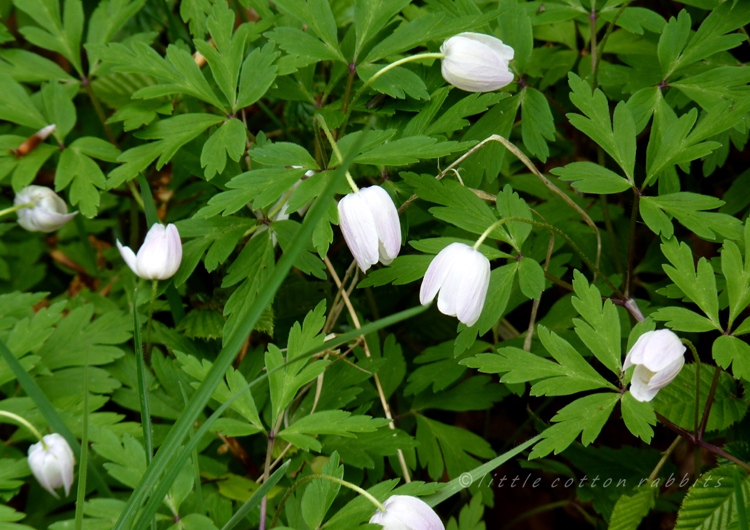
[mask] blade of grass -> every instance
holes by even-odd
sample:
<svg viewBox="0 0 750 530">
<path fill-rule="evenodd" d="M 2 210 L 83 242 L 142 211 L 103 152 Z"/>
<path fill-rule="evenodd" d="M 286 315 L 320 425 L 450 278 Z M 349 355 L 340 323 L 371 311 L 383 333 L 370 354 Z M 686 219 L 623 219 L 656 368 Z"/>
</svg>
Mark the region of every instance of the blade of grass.
<svg viewBox="0 0 750 530">
<path fill-rule="evenodd" d="M 151 463 L 153 452 L 152 431 L 150 414 L 148 400 L 146 378 L 146 370 L 144 358 L 143 346 L 141 338 L 140 327 L 137 310 L 134 303 L 133 311 L 134 321 L 134 345 L 137 368 L 137 378 L 140 408 L 142 426 L 144 441 L 146 445 L 146 453 L 147 463 Z M 137 287 L 134 292 L 133 300 L 137 300 Z"/>
<path fill-rule="evenodd" d="M 467 488 L 473 483 L 484 478 L 489 473 L 501 465 L 533 445 L 540 440 L 541 435 L 537 435 L 507 452 L 477 467 L 471 471 L 463 474 L 449 482 L 438 492 L 430 496 L 422 498 L 427 504 L 433 507 L 462 490 Z"/>
<path fill-rule="evenodd" d="M 144 210 L 148 228 L 152 227 L 155 223 L 160 223 L 154 202 L 152 192 L 147 180 L 143 174 L 139 172 L 138 178 L 141 194 L 144 204 Z M 170 283 L 166 290 L 166 296 L 175 325 L 179 323 L 184 316 L 184 311 L 180 297 L 173 283 Z"/>
<path fill-rule="evenodd" d="M 88 463 L 88 352 L 84 353 L 83 378 L 83 413 L 81 443 L 81 451 L 80 455 L 79 470 L 83 470 L 87 469 Z M 79 472 L 75 516 L 75 530 L 82 530 L 87 481 L 87 473 L 83 472 Z"/>
<path fill-rule="evenodd" d="M 198 452 L 197 447 L 194 447 L 192 451 L 192 461 L 194 473 L 194 482 L 196 490 L 196 502 L 198 513 L 201 515 L 205 515 L 206 511 L 204 505 L 200 471 L 200 466 L 198 460 Z M 178 382 L 185 405 L 189 402 L 185 389 L 180 381 Z M 195 434 L 194 427 L 191 426 L 189 433 L 190 437 L 193 438 Z"/>
<path fill-rule="evenodd" d="M 229 336 L 206 377 L 170 430 L 157 453 L 128 500 L 112 530 L 122 530 L 132 527 L 132 522 L 145 498 L 152 495 L 152 490 L 161 475 L 168 467 L 190 427 L 203 409 L 236 356 L 253 327 L 271 301 L 303 247 L 303 243 L 309 239 L 315 227 L 327 209 L 326 203 L 334 197 L 336 187 L 348 169 L 363 138 L 368 135 L 364 132 L 349 152 L 343 164 L 337 169 L 324 190 L 313 203 L 288 250 L 281 257 L 270 280 L 258 294 L 256 301 L 240 319 L 233 334 Z M 149 515 L 147 510 L 143 516 Z"/>
<path fill-rule="evenodd" d="M 288 460 L 271 475 L 267 481 L 263 483 L 259 489 L 252 495 L 250 499 L 243 504 L 229 521 L 224 526 L 221 530 L 230 530 L 235 527 L 238 523 L 258 505 L 263 497 L 283 478 L 291 462 L 292 461 Z"/>
<path fill-rule="evenodd" d="M 288 365 L 308 359 L 312 356 L 325 350 L 335 348 L 340 345 L 358 339 L 361 335 L 376 332 L 388 326 L 410 318 L 426 311 L 427 306 L 418 306 L 365 325 L 359 330 L 354 330 L 327 341 L 322 345 L 280 365 L 255 379 L 243 389 L 235 394 L 217 409 L 199 428 L 195 434 L 181 450 L 174 461 L 183 462 L 212 425 L 237 398 L 267 378 L 272 374 Z M 146 505 L 138 522 L 133 528 L 137 529 L 144 528 L 143 523 L 155 513 L 180 471 L 180 466 L 171 466 L 167 470 L 163 479 L 152 493 Z"/>
<path fill-rule="evenodd" d="M 27 372 L 2 340 L 0 340 L 0 355 L 7 363 L 25 392 L 30 397 L 47 421 L 51 429 L 65 438 L 80 462 L 81 456 L 81 447 L 76 438 L 65 423 L 49 400 L 33 379 Z M 90 461 L 87 468 L 93 476 L 99 493 L 111 498 L 113 494 L 99 472 Z"/>
</svg>

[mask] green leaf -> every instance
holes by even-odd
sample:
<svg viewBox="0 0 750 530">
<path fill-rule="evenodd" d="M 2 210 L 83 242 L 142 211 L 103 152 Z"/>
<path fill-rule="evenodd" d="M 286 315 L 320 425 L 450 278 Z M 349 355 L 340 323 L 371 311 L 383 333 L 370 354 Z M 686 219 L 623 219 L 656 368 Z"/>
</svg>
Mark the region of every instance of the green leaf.
<svg viewBox="0 0 750 530">
<path fill-rule="evenodd" d="M 670 278 L 685 295 L 697 305 L 714 325 L 717 330 L 723 331 L 719 321 L 719 303 L 714 270 L 708 261 L 704 258 L 699 259 L 696 271 L 691 250 L 685 243 L 678 243 L 675 237 L 667 241 L 662 240 L 661 249 L 665 257 L 670 261 L 671 265 L 661 265 Z"/>
<path fill-rule="evenodd" d="M 236 247 L 240 239 L 247 230 L 256 224 L 256 220 L 252 219 L 235 217 L 215 217 L 207 220 L 199 219 L 187 219 L 174 223 L 183 239 L 199 238 L 212 243 L 205 260 L 205 267 L 210 272 L 216 269 L 218 265 L 225 262 Z"/>
<path fill-rule="evenodd" d="M 421 134 L 432 135 L 443 134 L 447 135 L 465 128 L 471 124 L 464 118 L 486 112 L 490 108 L 498 102 L 510 97 L 507 93 L 473 93 L 463 98 L 446 110 L 430 125 L 423 130 L 410 130 L 412 123 L 419 118 L 422 112 L 412 120 L 402 134 L 408 136 Z M 430 96 L 431 106 L 436 100 L 436 94 L 440 93 L 443 99 L 447 95 L 451 87 L 443 87 Z M 438 107 L 444 103 L 442 99 L 438 99 L 439 103 Z"/>
<path fill-rule="evenodd" d="M 736 517 L 738 512 L 735 493 L 736 484 L 735 465 L 728 465 L 716 468 L 705 473 L 688 491 L 680 508 L 675 529 L 680 530 L 704 530 L 724 528 L 728 528 L 731 521 Z M 739 484 L 745 497 L 750 496 L 750 478 L 746 477 Z"/>
<path fill-rule="evenodd" d="M 156 166 L 159 170 L 175 155 L 180 148 L 195 138 L 208 128 L 224 121 L 221 116 L 206 114 L 185 114 L 162 120 L 153 124 L 143 131 L 136 134 L 140 139 L 159 140 L 127 150 L 116 159 L 124 164 L 110 172 L 106 188 L 111 189 L 137 177 L 138 173 L 142 172 L 158 157 Z"/>
<path fill-rule="evenodd" d="M 719 208 L 724 202 L 713 197 L 687 192 L 667 194 L 649 198 L 652 204 L 673 216 L 684 226 L 700 237 L 707 240 L 715 240 L 717 234 L 734 239 L 741 239 L 741 222 L 732 216 L 720 213 L 705 212 L 705 210 Z"/>
<path fill-rule="evenodd" d="M 431 98 L 421 77 L 407 68 L 403 67 L 396 67 L 389 70 L 375 79 L 369 86 L 376 91 L 398 99 L 405 99 L 407 95 L 412 98 L 419 100 L 422 99 L 426 100 Z M 364 64 L 358 66 L 357 71 L 359 78 L 366 82 L 385 66 L 378 64 Z"/>
<path fill-rule="evenodd" d="M 696 399 L 695 392 L 695 365 L 691 363 L 685 365 L 676 378 L 667 386 L 661 389 L 653 401 L 655 410 L 677 425 L 690 431 L 694 429 Z M 748 406 L 739 396 L 737 385 L 728 374 L 722 372 L 717 386 L 706 429 L 707 432 L 723 430 L 742 419 L 746 414 Z M 703 363 L 700 373 L 701 382 L 700 387 L 700 411 L 704 409 L 714 373 L 715 367 Z"/>
<path fill-rule="evenodd" d="M 626 392 L 623 396 L 621 402 L 622 417 L 627 428 L 633 435 L 641 439 L 646 443 L 650 443 L 653 436 L 653 431 L 652 427 L 656 425 L 657 419 L 652 406 L 647 402 L 640 402 L 634 399 L 630 392 Z"/>
<path fill-rule="evenodd" d="M 23 87 L 7 74 L 0 72 L 0 84 L 4 88 L 0 93 L 0 119 L 35 129 L 40 129 L 48 125 L 47 121 L 32 102 Z"/>
<path fill-rule="evenodd" d="M 333 49 L 313 36 L 309 33 L 293 27 L 278 27 L 273 30 L 264 34 L 267 39 L 275 43 L 277 46 L 291 55 L 297 55 L 305 57 L 310 57 L 320 61 L 327 60 L 346 63 L 346 61 L 337 49 Z"/>
<path fill-rule="evenodd" d="M 319 451 L 323 448 L 318 441 L 307 435 L 322 435 L 326 434 L 350 437 L 356 437 L 355 433 L 374 432 L 379 428 L 388 424 L 389 420 L 382 418 L 374 418 L 364 415 L 352 415 L 349 411 L 337 410 L 328 410 L 314 413 L 304 417 L 294 423 L 289 427 L 281 431 L 278 436 L 285 440 L 289 441 L 301 449 L 307 451 L 311 450 Z"/>
<path fill-rule="evenodd" d="M 204 145 L 201 154 L 201 167 L 205 167 L 205 176 L 208 181 L 217 174 L 222 174 L 225 168 L 227 156 L 236 162 L 240 159 L 245 150 L 246 140 L 246 131 L 242 122 L 235 118 L 228 120 L 211 135 Z"/>
<path fill-rule="evenodd" d="M 534 396 L 543 395 L 567 395 L 583 391 L 601 388 L 609 388 L 615 390 L 614 386 L 597 373 L 567 341 L 540 325 L 538 329 L 539 336 L 545 348 L 556 362 L 548 360 L 515 347 L 500 347 L 497 354 L 480 354 L 473 358 L 467 359 L 461 363 L 485 373 L 505 373 L 499 381 L 509 384 L 532 382 L 530 394 Z"/>
<path fill-rule="evenodd" d="M 609 105 L 606 97 L 602 91 L 597 89 L 592 92 L 591 87 L 587 82 L 571 72 L 569 76 L 569 83 L 572 90 L 570 97 L 571 101 L 585 115 L 571 114 L 567 115 L 572 125 L 587 135 L 603 148 L 618 164 L 624 172 L 627 179 L 633 184 L 636 147 L 636 141 L 635 137 L 636 129 L 632 114 L 623 101 L 617 105 L 612 123 L 610 119 Z"/>
<path fill-rule="evenodd" d="M 722 250 L 721 257 L 722 272 L 726 281 L 726 292 L 728 297 L 730 313 L 727 326 L 730 330 L 732 325 L 741 312 L 750 304 L 750 221 L 746 220 L 744 230 L 745 257 L 743 267 L 743 259 L 736 244 L 729 240 L 725 240 Z"/>
<path fill-rule="evenodd" d="M 295 143 L 281 142 L 275 143 L 268 143 L 261 147 L 256 147 L 249 152 L 251 157 L 254 161 L 267 166 L 298 166 L 307 169 L 320 169 L 314 159 L 307 150 Z"/>
<path fill-rule="evenodd" d="M 51 81 L 56 79 L 70 81 L 75 79 L 54 62 L 33 52 L 20 49 L 9 49 L 5 48 L 0 51 L 1 62 L 0 60 L 0 73 L 8 75 L 20 83 L 31 83 L 38 84 L 44 81 Z"/>
<path fill-rule="evenodd" d="M 353 60 L 357 64 L 357 59 L 361 50 L 370 40 L 374 36 L 383 29 L 392 17 L 397 14 L 405 7 L 409 4 L 409 0 L 379 0 L 375 2 L 364 0 L 356 0 L 354 10 L 354 24 L 356 37 L 356 41 Z"/>
<path fill-rule="evenodd" d="M 619 399 L 620 395 L 616 393 L 599 393 L 580 398 L 560 409 L 552 419 L 553 425 L 542 432 L 542 440 L 536 444 L 528 459 L 543 457 L 553 451 L 558 454 L 567 448 L 581 433 L 581 442 L 585 447 L 595 441 Z"/>
<path fill-rule="evenodd" d="M 27 525 L 17 523 L 15 522 L 27 517 L 24 513 L 19 512 L 9 506 L 4 505 L 0 505 L 0 527 L 4 530 L 33 530 L 33 528 Z"/>
<path fill-rule="evenodd" d="M 242 69 L 240 78 L 239 93 L 234 105 L 234 109 L 247 107 L 256 102 L 265 95 L 266 91 L 271 87 L 276 78 L 278 67 L 272 64 L 280 54 L 275 51 L 272 45 L 268 44 L 262 48 L 257 48 L 250 53 L 242 64 Z"/>
<path fill-rule="evenodd" d="M 528 257 L 523 257 L 518 264 L 518 271 L 519 285 L 522 293 L 530 299 L 539 299 L 544 288 L 544 270 L 538 262 Z"/>
<path fill-rule="evenodd" d="M 542 162 L 546 162 L 549 152 L 548 142 L 555 141 L 555 125 L 549 105 L 544 95 L 534 88 L 528 87 L 523 90 L 521 100 L 521 113 L 522 137 L 524 144 L 531 154 L 537 156 Z"/>
<path fill-rule="evenodd" d="M 729 369 L 730 363 L 732 366 L 732 372 L 735 378 L 750 381 L 750 345 L 738 338 L 726 335 L 722 335 L 714 341 L 712 349 L 712 355 L 718 365 L 725 369 Z"/>
<path fill-rule="evenodd" d="M 655 496 L 656 488 L 646 486 L 631 495 L 622 495 L 618 500 L 613 510 L 609 523 L 608 530 L 637 530 L 642 521 L 648 514 L 655 504 Z"/>
<path fill-rule="evenodd" d="M 617 310 L 609 298 L 603 305 L 601 293 L 595 285 L 590 285 L 584 275 L 575 269 L 573 284 L 576 295 L 571 301 L 574 308 L 585 320 L 573 319 L 576 334 L 602 364 L 619 377 L 622 371 L 621 352 L 620 320 Z"/>
<path fill-rule="evenodd" d="M 677 18 L 672 17 L 664 28 L 659 39 L 658 48 L 657 52 L 664 80 L 668 77 L 675 70 L 680 55 L 684 49 L 690 36 L 691 24 L 691 18 L 688 11 L 680 11 Z"/>
<path fill-rule="evenodd" d="M 626 179 L 600 165 L 589 162 L 574 162 L 562 167 L 554 168 L 550 173 L 560 176 L 560 180 L 572 182 L 572 186 L 580 192 L 585 193 L 610 194 L 623 192 L 631 187 L 631 183 Z"/>
<path fill-rule="evenodd" d="M 362 164 L 379 165 L 401 166 L 415 163 L 422 159 L 440 158 L 455 152 L 465 150 L 466 144 L 453 141 L 438 141 L 437 139 L 424 136 L 413 136 L 388 142 L 372 148 L 355 157 L 355 162 Z"/>
<path fill-rule="evenodd" d="M 328 0 L 279 0 L 276 4 L 280 10 L 296 18 L 305 24 L 308 24 L 325 44 L 334 56 L 336 60 L 347 63 L 339 48 L 336 21 L 331 10 L 331 6 Z"/>
<path fill-rule="evenodd" d="M 84 20 L 83 6 L 81 0 L 65 0 L 62 20 L 58 0 L 14 0 L 15 6 L 29 15 L 40 27 L 28 25 L 20 29 L 25 39 L 37 46 L 59 53 L 69 60 L 78 72 L 82 73 L 80 49 Z"/>
<path fill-rule="evenodd" d="M 340 484 L 327 480 L 313 480 L 306 488 L 303 496 L 301 506 L 304 519 L 309 528 L 319 528 L 326 514 L 335 500 L 341 487 Z M 340 479 L 344 479 L 344 466 L 340 464 L 340 458 L 337 452 L 334 451 L 330 458 L 323 466 L 320 474 L 335 477 Z"/>
<path fill-rule="evenodd" d="M 425 274 L 430 263 L 434 257 L 423 255 L 406 255 L 397 257 L 389 266 L 371 271 L 357 286 L 360 288 L 386 285 L 392 283 L 395 285 L 401 285 L 415 281 L 422 278 Z"/>
<path fill-rule="evenodd" d="M 55 81 L 42 84 L 41 96 L 44 104 L 45 114 L 48 123 L 52 123 L 56 125 L 54 136 L 62 142 L 75 124 L 77 119 L 75 107 L 72 100 L 78 92 L 79 88 L 78 83 L 69 83 L 65 84 Z"/>
<path fill-rule="evenodd" d="M 480 437 L 467 430 L 430 419 L 420 414 L 416 414 L 417 424 L 416 439 L 420 444 L 416 450 L 421 464 L 426 467 L 429 475 L 433 480 L 437 480 L 446 470 L 449 477 L 456 478 L 462 473 L 468 471 L 480 463 L 469 454 L 484 458 L 491 458 L 495 456 L 490 444 Z"/>
<path fill-rule="evenodd" d="M 93 218 L 97 215 L 100 198 L 100 189 L 106 188 L 106 178 L 100 167 L 91 157 L 98 158 L 105 161 L 114 162 L 120 154 L 119 150 L 107 142 L 96 137 L 84 137 L 76 140 L 62 152 L 55 177 L 55 187 L 58 192 L 72 183 L 69 197 L 72 205 L 78 204 L 82 214 L 89 218 Z"/>
<path fill-rule="evenodd" d="M 684 307 L 669 306 L 660 308 L 649 316 L 655 320 L 660 321 L 665 321 L 667 326 L 675 331 L 685 331 L 693 333 L 711 331 L 716 329 L 716 325 L 711 320 Z"/>
</svg>

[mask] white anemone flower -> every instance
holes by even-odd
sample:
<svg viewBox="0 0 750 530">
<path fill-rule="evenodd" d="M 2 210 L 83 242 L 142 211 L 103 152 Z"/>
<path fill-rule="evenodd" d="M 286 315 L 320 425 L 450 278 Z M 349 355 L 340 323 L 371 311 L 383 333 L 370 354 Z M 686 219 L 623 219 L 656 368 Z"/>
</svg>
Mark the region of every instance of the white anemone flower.
<svg viewBox="0 0 750 530">
<path fill-rule="evenodd" d="M 444 314 L 455 317 L 468 326 L 472 326 L 478 321 L 484 305 L 490 281 L 490 264 L 488 259 L 480 252 L 465 244 L 456 242 L 445 247 L 431 262 L 423 280 L 420 291 L 420 303 L 427 306 L 438 294 L 438 310 Z"/>
<path fill-rule="evenodd" d="M 175 274 L 179 268 L 182 256 L 182 246 L 177 228 L 174 224 L 169 224 L 166 228 L 159 223 L 155 223 L 151 228 L 136 255 L 130 247 L 125 247 L 117 240 L 117 246 L 125 262 L 136 275 L 147 280 L 166 280 Z"/>
<path fill-rule="evenodd" d="M 675 333 L 667 329 L 649 331 L 640 336 L 628 353 L 624 362 L 623 371 L 635 365 L 630 387 L 630 392 L 635 399 L 642 402 L 650 401 L 655 397 L 659 390 L 673 381 L 684 365 L 684 354 L 686 347 Z"/>
<path fill-rule="evenodd" d="M 44 444 L 40 441 L 30 446 L 28 450 L 28 464 L 33 474 L 42 487 L 51 493 L 56 498 L 60 498 L 54 489 L 63 486 L 67 497 L 69 495 L 73 480 L 75 460 L 73 453 L 65 438 L 56 433 L 43 436 Z M 47 447 L 45 450 L 44 443 Z"/>
<path fill-rule="evenodd" d="M 344 196 L 338 203 L 339 223 L 347 245 L 362 271 L 366 272 L 371 266 L 379 261 L 385 265 L 390 264 L 398 255 L 401 244 L 401 231 L 397 209 L 388 193 L 381 186 L 374 185 Z"/>
<path fill-rule="evenodd" d="M 500 39 L 484 34 L 465 32 L 450 38 L 444 42 L 440 49 L 445 55 L 442 61 L 442 75 L 447 82 L 463 90 L 471 92 L 487 92 L 496 90 L 509 84 L 514 80 L 514 75 L 509 69 L 509 62 L 515 57 L 513 48 L 504 44 Z"/>
<path fill-rule="evenodd" d="M 384 530 L 445 530 L 443 523 L 433 509 L 421 499 L 412 496 L 400 495 L 393 495 L 382 504 L 386 509 L 385 514 L 379 510 L 371 517 L 369 523 L 382 525 Z"/>
<path fill-rule="evenodd" d="M 34 232 L 50 232 L 58 230 L 75 216 L 77 212 L 69 213 L 66 203 L 51 189 L 45 186 L 31 185 L 20 190 L 16 195 L 14 201 L 14 207 L 26 204 L 31 205 L 17 210 L 18 224 L 27 231 Z"/>
</svg>

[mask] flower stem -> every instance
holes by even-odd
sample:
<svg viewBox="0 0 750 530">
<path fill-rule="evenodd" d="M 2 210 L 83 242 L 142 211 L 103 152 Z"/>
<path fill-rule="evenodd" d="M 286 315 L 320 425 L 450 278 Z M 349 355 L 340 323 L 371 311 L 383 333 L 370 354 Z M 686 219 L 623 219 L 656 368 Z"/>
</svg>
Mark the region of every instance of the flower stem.
<svg viewBox="0 0 750 530">
<path fill-rule="evenodd" d="M 33 201 L 31 202 L 13 206 L 2 210 L 0 210 L 0 217 L 15 212 L 24 208 L 30 207 L 34 207 L 35 203 Z"/>
<path fill-rule="evenodd" d="M 367 80 L 357 91 L 346 108 L 341 108 L 345 116 L 339 130 L 341 134 L 345 131 L 351 112 L 359 98 L 370 84 L 383 74 L 392 69 L 405 63 L 417 60 L 432 58 L 437 58 L 442 59 L 446 55 L 440 52 L 436 52 L 434 53 L 426 53 L 414 55 L 396 61 L 384 67 Z"/>
<path fill-rule="evenodd" d="M 148 358 L 150 357 L 152 346 L 152 323 L 154 307 L 157 296 L 158 280 L 153 280 L 152 292 L 149 307 L 147 326 L 146 356 Z"/>
<path fill-rule="evenodd" d="M 6 417 L 21 425 L 25 427 L 32 432 L 41 443 L 46 452 L 49 448 L 45 442 L 42 435 L 32 424 L 22 417 L 13 413 L 5 411 L 0 411 L 0 417 Z"/>
<path fill-rule="evenodd" d="M 271 523 L 270 528 L 274 528 L 276 524 L 283 507 L 288 499 L 297 488 L 313 480 L 318 479 L 328 480 L 342 485 L 351 489 L 367 498 L 378 509 L 383 513 L 387 512 L 385 506 L 381 503 L 371 494 L 365 490 L 351 483 L 337 477 L 319 474 L 315 474 L 304 478 L 295 483 L 287 492 L 277 507 L 275 516 Z"/>
<path fill-rule="evenodd" d="M 648 477 L 648 482 L 650 483 L 654 481 L 657 477 L 664 464 L 665 464 L 669 457 L 676 448 L 681 440 L 682 440 L 682 436 L 677 436 L 670 446 L 663 452 L 662 457 Z"/>
<path fill-rule="evenodd" d="M 325 134 L 332 148 L 332 149 L 338 160 L 336 162 L 339 164 L 343 163 L 344 159 L 326 123 L 324 118 L 318 113 L 315 118 L 324 131 Z M 354 193 L 358 192 L 359 190 L 349 171 L 346 171 L 345 176 L 350 186 Z"/>
</svg>

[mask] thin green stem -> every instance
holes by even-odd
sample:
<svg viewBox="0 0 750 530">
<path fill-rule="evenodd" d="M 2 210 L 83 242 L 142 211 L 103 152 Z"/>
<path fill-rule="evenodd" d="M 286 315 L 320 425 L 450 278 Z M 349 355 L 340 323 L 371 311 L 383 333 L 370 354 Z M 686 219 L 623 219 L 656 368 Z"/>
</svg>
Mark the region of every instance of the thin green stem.
<svg viewBox="0 0 750 530">
<path fill-rule="evenodd" d="M 31 207 L 35 207 L 35 201 L 30 201 L 32 202 L 17 205 L 1 210 L 0 211 L 0 217 L 15 212 L 24 208 Z"/>
<path fill-rule="evenodd" d="M 333 151 L 337 158 L 336 163 L 341 164 L 344 160 L 339 148 L 328 127 L 324 118 L 318 114 L 314 117 L 322 128 L 331 146 Z M 358 192 L 359 190 L 349 171 L 347 169 L 345 176 L 350 186 L 354 193 Z"/>
<path fill-rule="evenodd" d="M 597 34 L 597 23 L 596 0 L 591 0 L 591 11 L 589 16 L 590 24 L 590 41 L 591 53 L 592 71 L 596 70 L 598 66 Z"/>
<path fill-rule="evenodd" d="M 625 9 L 633 0 L 626 0 L 617 12 L 608 26 L 606 31 L 598 46 L 598 53 L 599 59 L 604 52 L 604 49 L 607 41 L 614 28 L 617 21 Z M 601 60 L 597 60 L 593 70 L 592 82 L 593 88 L 598 88 L 598 74 Z"/>
<path fill-rule="evenodd" d="M 43 436 L 32 424 L 22 417 L 13 413 L 5 411 L 0 410 L 0 417 L 5 417 L 12 420 L 17 423 L 25 427 L 32 432 L 41 443 L 45 451 L 49 449 L 47 445 L 44 441 Z"/>
<path fill-rule="evenodd" d="M 150 357 L 152 346 L 152 323 L 154 307 L 157 296 L 158 280 L 153 280 L 152 290 L 149 307 L 147 326 L 146 356 L 147 358 Z"/>
<path fill-rule="evenodd" d="M 696 439 L 701 440 L 705 432 L 712 405 L 714 400 L 714 397 L 722 370 L 721 366 L 716 365 L 714 375 L 705 406 L 702 419 L 699 430 L 696 434 Z"/>
<path fill-rule="evenodd" d="M 274 528 L 284 505 L 293 492 L 301 486 L 313 480 L 320 479 L 332 481 L 353 490 L 366 498 L 379 510 L 383 513 L 387 512 L 385 506 L 381 503 L 371 494 L 358 486 L 339 478 L 329 475 L 315 474 L 301 479 L 290 488 L 282 499 L 277 508 L 274 518 L 271 523 L 270 528 Z"/>
<path fill-rule="evenodd" d="M 133 198 L 141 209 L 145 211 L 145 204 L 141 195 L 138 191 L 133 180 L 128 180 L 127 183 L 133 197 Z"/>
<path fill-rule="evenodd" d="M 673 451 L 675 450 L 682 438 L 681 436 L 677 436 L 670 446 L 664 451 L 660 460 L 650 474 L 648 478 L 649 483 L 656 479 L 660 471 L 666 462 Z"/>
<path fill-rule="evenodd" d="M 595 275 L 601 275 L 603 280 L 612 290 L 618 298 L 627 301 L 627 298 L 599 269 L 572 240 L 572 239 L 559 229 L 549 224 L 518 217 L 507 217 L 499 220 L 492 224 L 481 236 L 473 248 L 476 250 L 491 232 L 497 227 L 508 222 L 521 222 L 549 230 L 561 236 L 582 259 Z"/>
<path fill-rule="evenodd" d="M 81 452 L 79 470 L 79 478 L 77 492 L 75 515 L 75 530 L 82 530 L 83 524 L 87 480 L 88 448 L 88 368 L 88 353 L 84 353 L 83 380 L 83 416 L 82 421 Z"/>
<path fill-rule="evenodd" d="M 349 73 L 347 78 L 347 82 L 341 108 L 342 112 L 345 114 L 347 113 L 352 91 L 353 83 L 356 73 L 356 69 L 352 63 L 349 67 Z"/>
<path fill-rule="evenodd" d="M 426 53 L 410 56 L 396 61 L 386 66 L 377 72 L 364 83 L 356 92 L 347 108 L 342 110 L 344 113 L 344 119 L 339 130 L 342 135 L 345 130 L 348 123 L 351 112 L 358 100 L 370 84 L 386 72 L 402 64 L 412 61 L 424 59 L 435 58 L 441 59 L 445 57 L 445 54 L 438 52 L 434 53 Z"/>
<path fill-rule="evenodd" d="M 634 197 L 629 228 L 628 243 L 628 247 L 626 263 L 625 294 L 629 299 L 632 295 L 632 278 L 634 265 L 635 251 L 635 244 L 637 224 L 639 208 L 640 195 L 638 191 L 634 189 Z"/>
</svg>

